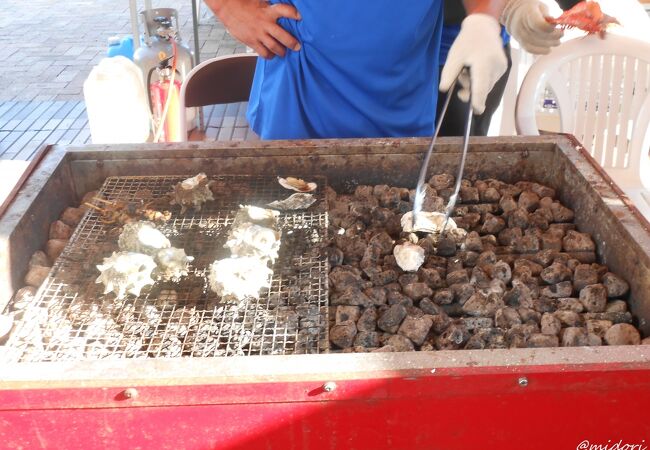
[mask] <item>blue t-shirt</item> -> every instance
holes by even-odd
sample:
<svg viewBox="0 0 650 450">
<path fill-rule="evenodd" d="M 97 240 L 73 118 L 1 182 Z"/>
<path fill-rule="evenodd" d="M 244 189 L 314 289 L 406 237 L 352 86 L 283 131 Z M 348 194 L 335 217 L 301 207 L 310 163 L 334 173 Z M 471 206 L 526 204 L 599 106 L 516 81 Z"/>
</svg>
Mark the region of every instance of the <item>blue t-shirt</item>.
<svg viewBox="0 0 650 450">
<path fill-rule="evenodd" d="M 444 23 L 442 31 L 441 44 L 439 60 L 439 65 L 442 66 L 445 64 L 448 54 L 450 48 L 460 31 L 461 25 L 459 24 L 450 25 Z M 505 27 L 501 27 L 501 35 L 503 40 L 504 46 L 508 44 L 510 40 L 510 35 L 506 32 Z"/>
<path fill-rule="evenodd" d="M 258 59 L 247 116 L 253 130 L 264 139 L 431 136 L 433 129 L 438 80 L 437 66 L 442 26 L 442 0 L 411 0 L 397 11 L 394 0 L 280 0 L 296 7 L 302 17 L 301 21 L 281 19 L 279 23 L 303 45 L 299 52 L 288 51 L 284 58 L 276 57 L 270 61 Z"/>
</svg>

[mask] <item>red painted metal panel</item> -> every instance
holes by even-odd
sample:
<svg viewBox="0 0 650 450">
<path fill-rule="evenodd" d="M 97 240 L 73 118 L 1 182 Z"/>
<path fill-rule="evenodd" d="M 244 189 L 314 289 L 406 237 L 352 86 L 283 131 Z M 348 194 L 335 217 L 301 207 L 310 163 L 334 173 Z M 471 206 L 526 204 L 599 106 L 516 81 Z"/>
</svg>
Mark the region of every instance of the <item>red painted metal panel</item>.
<svg viewBox="0 0 650 450">
<path fill-rule="evenodd" d="M 2 448 L 129 449 L 145 448 L 174 449 L 459 449 L 517 448 L 534 449 L 577 448 L 582 441 L 604 445 L 617 443 L 650 445 L 650 423 L 646 420 L 650 398 L 650 372 L 646 370 L 615 370 L 552 371 L 526 371 L 527 387 L 518 384 L 522 373 L 486 373 L 468 376 L 467 369 L 405 378 L 401 377 L 361 380 L 338 380 L 335 391 L 324 392 L 319 383 L 309 382 L 137 387 L 138 396 L 129 400 L 122 396 L 123 389 L 47 389 L 0 392 L 0 436 Z"/>
</svg>

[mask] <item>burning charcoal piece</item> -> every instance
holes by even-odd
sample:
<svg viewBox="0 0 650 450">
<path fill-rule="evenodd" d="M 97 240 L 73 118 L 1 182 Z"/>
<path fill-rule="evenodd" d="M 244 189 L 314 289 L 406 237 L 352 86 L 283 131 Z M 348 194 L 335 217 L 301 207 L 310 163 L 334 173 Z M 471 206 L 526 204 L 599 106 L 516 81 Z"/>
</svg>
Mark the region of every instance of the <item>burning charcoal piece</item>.
<svg viewBox="0 0 650 450">
<path fill-rule="evenodd" d="M 366 349 L 371 348 L 376 348 L 381 346 L 380 340 L 379 333 L 374 331 L 369 332 L 367 331 L 359 331 L 356 336 L 354 340 L 354 346 L 358 346 L 362 347 Z"/>
<path fill-rule="evenodd" d="M 552 314 L 560 321 L 563 326 L 570 327 L 577 327 L 582 326 L 583 322 L 582 316 L 577 313 L 573 311 L 565 310 L 559 310 L 561 311 L 556 311 Z"/>
<path fill-rule="evenodd" d="M 578 291 L 582 290 L 585 286 L 596 284 L 598 283 L 598 273 L 588 264 L 580 264 L 574 269 L 574 273 L 573 280 L 574 288 Z"/>
<path fill-rule="evenodd" d="M 447 328 L 436 340 L 436 348 L 440 350 L 450 350 L 462 348 L 466 344 L 470 337 L 470 334 L 464 325 L 458 324 L 450 324 Z"/>
<path fill-rule="evenodd" d="M 343 323 L 351 320 L 356 322 L 360 316 L 360 309 L 358 306 L 340 305 L 336 307 L 336 318 L 335 320 L 337 324 Z"/>
<path fill-rule="evenodd" d="M 617 298 L 625 296 L 629 291 L 629 284 L 622 278 L 608 271 L 603 277 L 603 284 L 607 290 L 607 294 L 608 298 Z"/>
<path fill-rule="evenodd" d="M 541 319 L 541 333 L 549 335 L 559 335 L 562 328 L 562 322 L 554 315 L 549 313 L 545 313 Z"/>
<path fill-rule="evenodd" d="M 508 328 L 522 323 L 521 317 L 515 308 L 509 307 L 499 308 L 495 313 L 494 320 L 495 325 L 500 328 Z"/>
<path fill-rule="evenodd" d="M 351 347 L 357 334 L 357 329 L 355 323 L 352 321 L 348 321 L 333 326 L 330 330 L 329 334 L 330 340 L 333 344 L 342 349 Z"/>
<path fill-rule="evenodd" d="M 428 333 L 432 326 L 433 322 L 430 317 L 425 315 L 421 317 L 414 317 L 410 316 L 406 317 L 399 328 L 398 333 L 408 338 L 416 345 L 422 345 Z"/>
<path fill-rule="evenodd" d="M 37 265 L 32 265 L 34 266 L 29 267 L 27 274 L 25 276 L 24 281 L 27 286 L 30 286 L 35 288 L 39 288 L 46 278 L 51 268 Z"/>
<path fill-rule="evenodd" d="M 445 173 L 441 174 L 433 175 L 430 179 L 428 183 L 431 186 L 437 191 L 444 189 L 447 189 L 452 187 L 455 181 L 455 176 L 448 174 Z"/>
<path fill-rule="evenodd" d="M 588 312 L 595 313 L 604 312 L 606 307 L 607 299 L 607 291 L 604 285 L 600 284 L 595 284 L 584 287 L 580 292 L 580 300 L 583 304 Z"/>
<path fill-rule="evenodd" d="M 387 332 L 392 333 L 396 333 L 407 314 L 406 308 L 400 304 L 395 304 L 383 313 L 379 319 L 377 324 L 380 329 Z"/>
<path fill-rule="evenodd" d="M 50 261 L 55 262 L 58 257 L 60 256 L 64 249 L 67 244 L 67 240 L 55 239 L 51 239 L 47 241 L 45 251 Z"/>
<path fill-rule="evenodd" d="M 540 276 L 543 281 L 549 284 L 556 284 L 561 282 L 566 281 L 571 279 L 571 272 L 564 264 L 554 263 L 542 270 Z"/>
<path fill-rule="evenodd" d="M 404 286 L 403 290 L 406 295 L 412 299 L 416 301 L 420 300 L 426 297 L 433 295 L 433 291 L 426 283 L 420 282 L 412 283 Z"/>
<path fill-rule="evenodd" d="M 619 313 L 623 313 L 627 312 L 627 304 L 625 301 L 621 300 L 614 300 L 612 301 L 607 303 L 606 308 L 606 312 Z"/>
<path fill-rule="evenodd" d="M 564 281 L 559 283 L 545 287 L 541 292 L 541 295 L 552 298 L 561 298 L 570 297 L 573 291 L 572 285 L 570 281 Z"/>
<path fill-rule="evenodd" d="M 601 338 L 605 338 L 606 333 L 613 325 L 612 321 L 606 320 L 587 320 L 586 323 L 587 332 L 597 335 Z"/>
<path fill-rule="evenodd" d="M 539 206 L 540 197 L 536 193 L 529 191 L 525 191 L 520 194 L 518 201 L 518 207 L 523 209 L 530 213 L 534 212 Z"/>
<path fill-rule="evenodd" d="M 67 207 L 64 211 L 60 218 L 61 221 L 70 227 L 74 228 L 80 223 L 86 211 L 82 208 L 77 208 Z"/>
<path fill-rule="evenodd" d="M 569 230 L 563 240 L 563 247 L 566 252 L 596 251 L 595 245 L 592 239 L 588 234 L 576 232 L 577 231 Z"/>
<path fill-rule="evenodd" d="M 492 294 L 487 296 L 479 292 L 477 292 L 470 297 L 464 304 L 462 308 L 463 312 L 471 316 L 480 317 L 493 317 L 498 309 L 505 306 L 502 299 L 497 296 Z"/>
<path fill-rule="evenodd" d="M 361 332 L 371 332 L 376 330 L 377 322 L 377 309 L 373 307 L 367 307 L 363 312 L 357 321 L 357 329 Z"/>
<path fill-rule="evenodd" d="M 406 337 L 401 335 L 392 335 L 386 342 L 386 346 L 392 348 L 392 351 L 399 352 L 407 352 L 415 350 L 413 343 Z"/>
<path fill-rule="evenodd" d="M 55 239 L 68 240 L 71 236 L 73 231 L 71 227 L 59 220 L 53 222 L 50 226 L 49 233 L 49 239 Z"/>
<path fill-rule="evenodd" d="M 640 334 L 636 328 L 628 324 L 616 324 L 607 330 L 604 336 L 605 341 L 609 345 L 639 345 L 641 342 Z"/>
<path fill-rule="evenodd" d="M 536 333 L 529 336 L 526 340 L 526 347 L 531 348 L 538 348 L 559 347 L 559 340 L 558 336 L 548 334 Z"/>
</svg>

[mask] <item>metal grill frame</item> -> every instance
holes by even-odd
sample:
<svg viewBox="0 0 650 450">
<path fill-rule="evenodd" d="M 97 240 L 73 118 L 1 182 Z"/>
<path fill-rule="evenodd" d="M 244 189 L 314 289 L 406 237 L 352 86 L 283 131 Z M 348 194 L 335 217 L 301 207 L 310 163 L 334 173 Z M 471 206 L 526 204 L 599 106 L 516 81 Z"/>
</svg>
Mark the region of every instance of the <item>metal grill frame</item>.
<svg viewBox="0 0 650 450">
<path fill-rule="evenodd" d="M 279 258 L 274 262 L 271 287 L 257 298 L 247 298 L 242 301 L 225 301 L 210 291 L 207 279 L 210 263 L 229 254 L 223 246 L 239 205 L 252 204 L 263 207 L 271 201 L 286 198 L 291 194 L 269 176 L 224 175 L 210 177 L 215 183 L 215 200 L 204 204 L 200 211 L 189 210 L 181 215 L 178 207 L 171 207 L 172 219 L 156 225 L 170 240 L 173 246 L 186 249 L 187 254 L 195 257 L 188 275 L 178 282 L 158 281 L 135 298 L 116 300 L 114 293 L 103 294 L 103 285 L 94 283 L 98 272 L 93 267 L 117 249 L 117 235 L 110 230 L 115 226 L 102 223 L 98 212 L 91 208 L 85 215 L 36 296 L 36 305 L 28 310 L 8 343 L 22 362 L 115 358 L 247 356 L 251 355 L 320 353 L 329 351 L 328 326 L 328 262 L 320 247 L 327 242 L 327 215 L 324 203 L 325 177 L 318 177 L 317 203 L 306 211 L 280 213 L 278 226 L 282 233 Z M 146 188 L 157 199 L 170 192 L 175 184 L 189 177 L 188 176 L 132 176 L 107 178 L 97 196 L 105 200 L 133 200 Z"/>
</svg>

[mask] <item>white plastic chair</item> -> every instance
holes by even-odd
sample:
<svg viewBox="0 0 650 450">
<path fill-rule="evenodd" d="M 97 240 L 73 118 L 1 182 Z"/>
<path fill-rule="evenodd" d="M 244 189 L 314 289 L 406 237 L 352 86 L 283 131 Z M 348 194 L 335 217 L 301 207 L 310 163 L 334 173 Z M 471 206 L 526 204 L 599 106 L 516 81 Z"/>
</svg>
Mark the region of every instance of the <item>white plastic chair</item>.
<svg viewBox="0 0 650 450">
<path fill-rule="evenodd" d="M 536 119 L 540 96 L 547 85 L 553 91 L 557 99 L 560 114 L 561 132 L 572 133 L 623 190 L 646 217 L 650 218 L 650 164 L 648 160 L 650 113 L 650 43 L 622 36 L 608 34 L 605 39 L 593 35 L 568 41 L 552 51 L 549 55 L 539 57 L 529 70 L 518 94 L 515 113 L 515 121 L 518 134 L 539 135 Z"/>
</svg>

